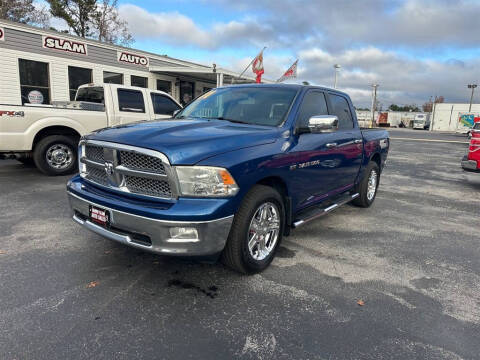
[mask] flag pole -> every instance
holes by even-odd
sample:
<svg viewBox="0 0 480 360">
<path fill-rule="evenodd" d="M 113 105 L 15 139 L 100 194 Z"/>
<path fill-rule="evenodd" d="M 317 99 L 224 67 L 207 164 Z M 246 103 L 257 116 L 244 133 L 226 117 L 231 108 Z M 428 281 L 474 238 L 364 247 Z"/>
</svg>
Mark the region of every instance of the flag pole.
<svg viewBox="0 0 480 360">
<path fill-rule="evenodd" d="M 259 54 L 263 52 L 267 47 L 265 46 L 257 55 L 257 56 L 252 59 L 251 61 L 243 71 L 237 78 L 237 79 L 241 78 L 242 75 L 246 72 L 253 62 L 258 56 Z"/>
</svg>

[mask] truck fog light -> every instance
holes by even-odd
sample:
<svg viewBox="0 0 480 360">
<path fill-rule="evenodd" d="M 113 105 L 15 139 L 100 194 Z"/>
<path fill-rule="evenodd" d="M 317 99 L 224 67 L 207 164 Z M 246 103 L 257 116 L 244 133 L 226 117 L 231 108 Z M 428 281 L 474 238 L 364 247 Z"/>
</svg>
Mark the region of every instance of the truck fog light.
<svg viewBox="0 0 480 360">
<path fill-rule="evenodd" d="M 167 240 L 167 242 L 181 243 L 194 242 L 198 242 L 199 240 L 197 229 L 188 227 L 172 227 L 169 229 L 170 235 L 170 239 Z"/>
</svg>

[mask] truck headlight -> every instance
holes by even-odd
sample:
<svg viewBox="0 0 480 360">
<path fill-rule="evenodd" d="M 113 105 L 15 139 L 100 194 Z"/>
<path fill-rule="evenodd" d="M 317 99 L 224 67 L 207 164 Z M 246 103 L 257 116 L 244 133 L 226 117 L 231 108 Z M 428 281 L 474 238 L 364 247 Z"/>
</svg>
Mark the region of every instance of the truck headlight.
<svg viewBox="0 0 480 360">
<path fill-rule="evenodd" d="M 179 183 L 179 188 L 181 195 L 185 196 L 202 197 L 222 197 L 233 196 L 238 192 L 239 188 L 235 181 L 228 171 L 223 168 L 204 166 L 177 166 L 175 167 Z"/>
</svg>

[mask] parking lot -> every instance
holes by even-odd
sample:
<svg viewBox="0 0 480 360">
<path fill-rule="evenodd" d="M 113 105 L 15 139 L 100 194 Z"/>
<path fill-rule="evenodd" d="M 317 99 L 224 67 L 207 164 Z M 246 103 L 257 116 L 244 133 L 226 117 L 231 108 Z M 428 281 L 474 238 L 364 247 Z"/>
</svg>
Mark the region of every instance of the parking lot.
<svg viewBox="0 0 480 360">
<path fill-rule="evenodd" d="M 264 273 L 244 277 L 218 264 L 206 264 L 184 259 L 159 257 L 122 246 L 86 231 L 71 221 L 65 191 L 66 177 L 50 178 L 13 160 L 0 161 L 0 359 L 116 359 L 149 358 L 182 359 L 188 358 L 231 359 L 465 359 L 480 358 L 480 174 L 465 174 L 459 165 L 466 148 L 466 137 L 400 129 L 391 131 L 391 149 L 376 201 L 371 208 L 362 209 L 347 205 L 329 215 L 296 230 L 283 243 L 272 265 Z"/>
</svg>

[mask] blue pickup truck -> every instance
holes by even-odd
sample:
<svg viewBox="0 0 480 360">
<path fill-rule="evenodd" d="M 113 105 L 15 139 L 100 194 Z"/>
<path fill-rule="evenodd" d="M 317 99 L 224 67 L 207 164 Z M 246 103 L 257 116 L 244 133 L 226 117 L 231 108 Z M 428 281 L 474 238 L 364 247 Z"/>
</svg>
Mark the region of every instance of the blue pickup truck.
<svg viewBox="0 0 480 360">
<path fill-rule="evenodd" d="M 389 148 L 388 132 L 384 130 L 361 130 L 358 125 L 353 105 L 348 95 L 336 90 L 313 86 L 260 84 L 228 86 L 214 89 L 196 99 L 169 120 L 149 121 L 98 130 L 82 138 L 79 145 L 79 174 L 68 182 L 67 191 L 74 221 L 97 234 L 133 247 L 159 254 L 183 256 L 219 256 L 226 265 L 242 273 L 253 273 L 264 270 L 271 262 L 283 236 L 288 236 L 291 230 L 319 217 L 348 202 L 366 208 L 373 203 Z"/>
</svg>

